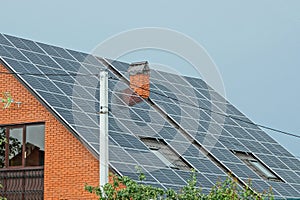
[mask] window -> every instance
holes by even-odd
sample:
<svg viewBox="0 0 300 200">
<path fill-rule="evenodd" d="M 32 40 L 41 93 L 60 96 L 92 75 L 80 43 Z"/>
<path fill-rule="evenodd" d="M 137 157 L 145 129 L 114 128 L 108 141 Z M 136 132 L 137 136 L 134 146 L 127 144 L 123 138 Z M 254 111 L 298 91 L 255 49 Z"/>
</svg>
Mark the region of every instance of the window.
<svg viewBox="0 0 300 200">
<path fill-rule="evenodd" d="M 265 165 L 252 154 L 250 153 L 234 151 L 232 152 L 238 157 L 254 171 L 261 177 L 264 179 L 276 181 L 282 181 L 279 176 L 278 176 L 273 172 Z"/>
<path fill-rule="evenodd" d="M 44 136 L 45 128 L 44 124 L 31 124 L 27 125 L 5 126 L 0 127 L 0 138 L 6 142 L 0 143 L 0 168 L 17 167 L 44 166 Z"/>
<path fill-rule="evenodd" d="M 175 169 L 179 169 L 189 171 L 192 167 L 190 166 L 169 147 L 163 140 L 155 138 L 141 138 L 142 141 L 165 165 L 171 168 Z"/>
<path fill-rule="evenodd" d="M 167 165 L 165 166 L 168 166 L 172 168 L 177 168 L 162 154 L 161 153 L 159 150 L 160 149 L 149 149 L 165 164 Z"/>
<path fill-rule="evenodd" d="M 255 160 L 249 160 L 249 162 L 252 166 L 256 168 L 262 173 L 263 173 L 263 175 L 269 179 L 276 179 L 277 177 L 271 172 L 266 168 L 259 162 Z"/>
</svg>

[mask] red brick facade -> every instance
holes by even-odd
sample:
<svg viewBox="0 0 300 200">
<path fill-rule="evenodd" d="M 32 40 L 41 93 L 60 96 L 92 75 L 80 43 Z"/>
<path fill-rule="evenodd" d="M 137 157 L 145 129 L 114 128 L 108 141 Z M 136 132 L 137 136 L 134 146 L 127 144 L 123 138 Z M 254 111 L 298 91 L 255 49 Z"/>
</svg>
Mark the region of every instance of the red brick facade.
<svg viewBox="0 0 300 200">
<path fill-rule="evenodd" d="M 0 110 L 1 115 L 0 124 L 19 124 L 37 122 L 45 122 L 45 154 L 44 177 L 44 199 L 54 200 L 59 199 L 95 199 L 95 195 L 90 194 L 84 190 L 84 184 L 87 183 L 91 185 L 98 185 L 99 181 L 99 165 L 98 161 L 82 144 L 30 93 L 13 75 L 7 74 L 0 74 L 0 93 L 9 92 L 15 101 L 23 102 L 19 108 L 14 104 L 8 109 L 2 109 L 2 103 Z M 8 72 L 4 67 L 0 65 L 0 72 Z"/>
<path fill-rule="evenodd" d="M 139 95 L 144 98 L 148 98 L 150 95 L 150 78 L 149 74 L 136 74 L 138 75 L 130 76 L 130 87 Z"/>
</svg>

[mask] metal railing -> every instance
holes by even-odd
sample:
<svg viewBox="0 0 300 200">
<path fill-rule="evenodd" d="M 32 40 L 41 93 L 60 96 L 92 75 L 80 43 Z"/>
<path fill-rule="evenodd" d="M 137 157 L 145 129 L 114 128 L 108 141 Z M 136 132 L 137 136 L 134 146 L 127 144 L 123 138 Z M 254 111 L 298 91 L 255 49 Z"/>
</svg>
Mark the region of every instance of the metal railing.
<svg viewBox="0 0 300 200">
<path fill-rule="evenodd" d="M 13 169 L 0 169 L 0 183 L 2 184 L 2 188 L 0 188 L 0 196 L 6 197 L 9 200 L 42 200 L 44 192 L 43 190 L 44 184 L 44 171 L 43 167 L 37 167 L 33 168 Z"/>
</svg>

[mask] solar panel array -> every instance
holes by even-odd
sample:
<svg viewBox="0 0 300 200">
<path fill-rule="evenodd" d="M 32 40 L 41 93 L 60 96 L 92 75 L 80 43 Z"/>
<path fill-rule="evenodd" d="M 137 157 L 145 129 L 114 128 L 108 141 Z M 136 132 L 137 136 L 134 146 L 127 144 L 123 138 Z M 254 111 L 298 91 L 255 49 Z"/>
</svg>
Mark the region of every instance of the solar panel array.
<svg viewBox="0 0 300 200">
<path fill-rule="evenodd" d="M 260 192 L 272 187 L 275 197 L 298 197 L 300 193 L 299 189 L 300 179 L 300 162 L 291 154 L 267 134 L 258 127 L 232 105 L 210 87 L 201 79 L 182 76 L 165 72 L 155 70 L 151 70 L 151 91 L 150 96 L 151 100 L 163 110 L 198 142 L 207 149 L 223 164 L 228 168 L 242 180 L 246 182 L 251 178 L 253 187 Z M 246 152 L 252 153 L 260 160 L 275 172 L 285 182 L 276 182 L 264 179 L 259 176 L 234 154 L 232 151 Z M 129 64 L 117 61 L 110 61 L 115 68 L 126 77 L 128 77 L 127 71 Z M 203 162 L 195 161 L 186 157 L 184 148 L 179 152 L 191 163 L 196 163 L 200 166 Z M 181 143 L 174 143 L 174 146 L 179 147 Z M 199 166 L 198 169 L 204 169 Z"/>
<path fill-rule="evenodd" d="M 192 138 L 211 153 L 220 163 L 228 168 L 242 180 L 247 181 L 251 177 L 253 187 L 260 192 L 267 189 L 271 186 L 276 197 L 300 197 L 300 162 L 292 155 L 258 127 L 252 124 L 250 120 L 200 79 L 181 76 L 159 71 L 151 70 L 151 94 L 150 99 L 181 127 Z M 126 175 L 138 181 L 138 174 L 134 166 L 140 166 L 147 178 L 145 183 L 166 188 L 173 188 L 178 189 L 186 184 L 191 172 L 171 168 L 163 163 L 139 138 L 146 137 L 163 139 L 169 146 L 191 166 L 197 170 L 199 183 L 205 193 L 219 180 L 223 180 L 228 176 L 221 168 L 200 151 L 197 145 L 193 143 L 171 123 L 144 100 L 133 94 L 126 83 L 119 80 L 109 69 L 109 84 L 109 161 L 113 169 L 122 175 Z M 100 69 L 105 68 L 95 56 L 7 35 L 0 34 L 0 56 L 13 72 L 20 73 L 18 76 L 68 125 L 72 128 L 74 132 L 94 153 L 98 153 L 99 145 L 99 118 L 97 113 L 99 109 L 99 80 L 94 74 L 98 74 Z M 264 179 L 259 176 L 242 161 L 231 152 L 233 151 L 251 152 L 280 177 L 285 181 L 283 182 L 276 182 Z M 109 61 L 123 76 L 128 78 L 127 70 L 130 65 L 117 61 Z M 134 106 L 128 106 L 127 99 L 138 101 Z M 235 118 L 225 116 L 230 115 Z"/>
<path fill-rule="evenodd" d="M 98 117 L 99 107 L 99 85 L 98 78 L 90 74 L 96 74 L 105 67 L 93 56 L 82 53 L 18 38 L 6 35 L 0 35 L 0 57 L 17 73 L 21 73 L 20 77 L 42 98 L 46 101 L 51 108 L 70 125 L 83 140 L 96 152 L 98 152 L 99 146 L 99 121 Z M 170 140 L 181 141 L 180 133 L 159 114 L 144 101 L 130 108 L 124 101 L 125 96 L 132 96 L 123 92 L 129 87 L 125 84 L 116 80 L 116 78 L 110 71 L 109 76 L 115 78 L 109 81 L 109 108 L 111 111 L 109 115 L 109 147 L 110 163 L 114 169 L 123 175 L 129 176 L 137 180 L 139 176 L 134 166 L 140 166 L 147 177 L 147 183 L 159 186 L 165 188 L 173 187 L 178 188 L 185 185 L 188 172 L 174 170 L 167 167 L 140 141 L 138 137 L 162 137 L 168 133 Z M 207 175 L 214 176 L 216 181 L 219 178 L 225 179 L 226 174 L 206 158 L 201 158 L 206 161 L 208 171 Z M 198 183 L 207 190 L 214 184 L 205 178 Z M 189 157 L 196 159 L 200 152 Z M 212 170 L 219 172 L 216 174 L 212 174 Z M 181 174 L 187 174 L 183 179 Z M 30 75 L 25 73 L 36 74 Z"/>
</svg>

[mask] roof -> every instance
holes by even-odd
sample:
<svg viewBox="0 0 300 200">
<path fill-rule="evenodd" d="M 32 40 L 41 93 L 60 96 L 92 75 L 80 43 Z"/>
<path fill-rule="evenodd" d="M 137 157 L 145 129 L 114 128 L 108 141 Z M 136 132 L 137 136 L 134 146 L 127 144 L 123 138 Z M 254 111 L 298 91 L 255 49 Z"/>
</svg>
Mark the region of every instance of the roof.
<svg viewBox="0 0 300 200">
<path fill-rule="evenodd" d="M 243 114 L 216 92 L 202 80 L 155 70 L 151 70 L 151 91 L 149 99 L 142 99 L 137 96 L 132 98 L 133 92 L 128 92 L 128 63 L 100 58 L 92 55 L 11 36 L 0 34 L 0 55 L 1 61 L 38 99 L 97 157 L 99 153 L 99 97 L 99 80 L 94 74 L 98 74 L 100 69 L 107 69 L 109 74 L 109 161 L 111 168 L 121 175 L 126 175 L 137 180 L 138 175 L 134 166 L 140 166 L 147 178 L 146 183 L 165 188 L 179 188 L 186 184 L 190 174 L 187 168 L 191 167 L 196 169 L 200 185 L 205 193 L 219 180 L 224 180 L 230 171 L 243 185 L 250 177 L 252 181 L 252 188 L 260 192 L 272 186 L 275 197 L 285 198 L 300 197 L 300 161 L 262 130 L 253 123 Z M 136 104 L 129 105 L 123 101 L 125 98 L 139 99 Z M 261 166 L 265 170 L 258 170 L 254 165 Z M 166 160 L 172 163 L 167 165 Z M 272 175 L 268 179 L 268 173 Z"/>
</svg>

